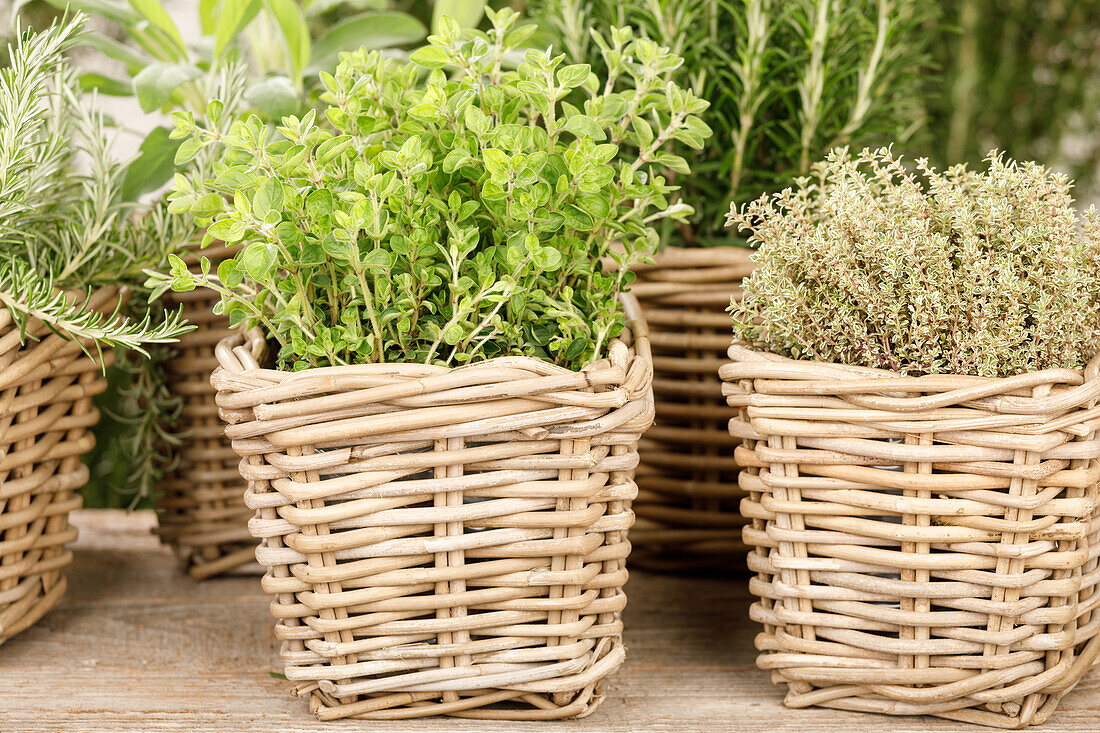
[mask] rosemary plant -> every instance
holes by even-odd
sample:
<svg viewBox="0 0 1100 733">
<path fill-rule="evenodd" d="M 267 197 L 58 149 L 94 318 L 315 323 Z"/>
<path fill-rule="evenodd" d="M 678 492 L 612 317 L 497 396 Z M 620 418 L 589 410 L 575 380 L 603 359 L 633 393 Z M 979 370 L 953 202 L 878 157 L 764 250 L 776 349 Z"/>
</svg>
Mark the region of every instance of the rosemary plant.
<svg viewBox="0 0 1100 733">
<path fill-rule="evenodd" d="M 140 289 L 143 270 L 163 262 L 172 243 L 165 230 L 175 225 L 161 213 L 147 214 L 122 194 L 127 168 L 111 158 L 102 116 L 81 98 L 77 78 L 64 56 L 81 38 L 84 16 L 79 13 L 54 24 L 43 33 L 23 32 L 9 52 L 10 65 L 0 71 L 0 301 L 26 336 L 26 325 L 33 319 L 46 323 L 53 331 L 99 348 L 118 347 L 119 361 L 135 370 L 192 327 L 183 324 L 178 313 L 150 308 L 136 292 L 123 311 L 105 314 L 85 307 L 85 294 L 96 287 L 119 284 Z M 95 492 L 96 467 L 105 455 L 124 458 L 121 466 L 140 466 L 158 459 L 160 452 L 136 444 L 145 438 L 131 429 L 142 414 L 162 416 L 178 409 L 170 396 L 150 390 L 148 399 L 105 404 L 102 396 L 96 401 L 106 416 L 100 428 L 97 450 L 86 457 L 93 469 L 91 491 Z M 160 474 L 157 470 L 130 472 L 125 482 L 144 491 Z"/>
<path fill-rule="evenodd" d="M 119 346 L 144 351 L 146 344 L 167 343 L 189 330 L 174 313 L 161 321 L 128 318 L 120 312 L 105 314 L 86 308 L 83 293 L 101 285 L 120 283 L 137 276 L 155 259 L 145 246 L 134 246 L 139 223 L 132 218 L 134 206 L 120 201 L 118 193 L 124 167 L 111 159 L 101 117 L 84 104 L 64 55 L 78 40 L 85 17 L 78 14 L 54 24 L 43 33 L 21 32 L 14 47 L 9 50 L 10 66 L 0 70 L 0 299 L 24 334 L 29 319 L 39 319 L 61 334 L 98 347 Z"/>
<path fill-rule="evenodd" d="M 614 0 L 532 0 L 531 15 L 555 30 L 556 39 L 574 60 L 588 62 L 598 69 L 608 63 L 608 51 L 597 42 L 591 31 L 629 23 L 685 60 L 677 78 L 712 105 L 703 118 L 715 131 L 714 139 L 704 150 L 684 152 L 695 175 L 681 182 L 683 199 L 697 210 L 691 225 L 679 228 L 680 243 L 707 243 L 721 235 L 728 201 L 745 202 L 782 187 L 835 146 L 878 144 L 909 140 L 920 128 L 923 110 L 921 73 L 925 57 L 927 4 L 917 0 L 655 0 L 622 3 Z"/>
<path fill-rule="evenodd" d="M 690 207 L 669 204 L 664 169 L 689 170 L 682 159 L 664 150 L 675 139 L 700 148 L 709 131 L 697 116 L 708 104 L 668 79 L 681 60 L 647 39 L 634 39 L 628 29 L 615 29 L 608 45 L 615 56 L 603 81 L 586 64 L 565 65 L 563 56 L 529 48 L 514 71 L 504 61 L 535 29 L 514 26 L 518 16 L 508 9 L 488 13 L 493 27 L 487 34 L 465 30 L 445 16 L 430 44 L 412 54 L 413 65 L 398 63 L 365 49 L 345 55 L 334 75 L 322 74 L 325 107 L 285 119 L 274 135 L 255 115 L 240 121 L 223 137 L 187 114 L 175 114 L 176 132 L 189 154 L 213 147 L 220 162 L 207 178 L 177 176 L 172 206 L 210 224 L 205 238 L 243 245 L 239 254 L 211 271 L 209 262 L 197 276 L 175 257 L 169 274 L 152 283 L 184 291 L 201 285 L 218 291 L 232 323 L 261 323 L 278 346 L 279 365 L 298 369 L 337 364 L 410 361 L 451 365 L 508 354 L 526 354 L 576 369 L 599 355 L 625 325 L 619 295 L 631 278 L 628 265 L 648 256 L 657 244 L 653 222 L 690 215 Z M 609 256 L 620 263 L 615 272 L 605 272 L 600 261 Z"/>
<path fill-rule="evenodd" d="M 745 300 L 732 306 L 735 334 L 758 347 L 792 357 L 876 367 L 906 373 L 950 373 L 997 377 L 1050 368 L 1081 368 L 1100 348 L 1100 216 L 1092 207 L 1080 218 L 1073 205 L 1068 179 L 1035 163 L 1017 163 L 991 153 L 982 172 L 959 165 L 940 173 L 920 158 L 913 173 L 886 149 L 850 157 L 846 150 L 833 151 L 811 178 L 801 179 L 796 187 L 730 211 L 730 222 L 750 232 L 760 267 L 744 282 Z"/>
<path fill-rule="evenodd" d="M 1100 2 L 1029 2 L 1025 0 L 941 0 L 943 19 L 941 27 L 950 31 L 934 35 L 933 53 L 937 66 L 943 70 L 944 84 L 941 93 L 928 95 L 931 158 L 949 163 L 976 162 L 993 146 L 1019 158 L 1035 158 L 1070 174 L 1087 196 L 1100 192 L 1100 142 L 1095 132 L 1100 122 Z"/>
</svg>

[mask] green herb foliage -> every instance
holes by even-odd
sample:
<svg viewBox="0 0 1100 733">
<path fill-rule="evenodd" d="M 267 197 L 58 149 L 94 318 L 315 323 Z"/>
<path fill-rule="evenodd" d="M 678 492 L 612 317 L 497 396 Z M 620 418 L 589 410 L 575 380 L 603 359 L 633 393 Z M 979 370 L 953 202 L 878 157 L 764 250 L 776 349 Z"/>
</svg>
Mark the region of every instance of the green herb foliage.
<svg viewBox="0 0 1100 733">
<path fill-rule="evenodd" d="M 134 96 L 145 112 L 185 109 L 203 116 L 209 99 L 218 98 L 231 109 L 247 105 L 270 121 L 302 110 L 319 71 L 334 69 L 339 52 L 363 46 L 376 49 L 394 49 L 420 42 L 428 31 L 421 22 L 407 13 L 386 9 L 385 1 L 365 3 L 354 0 L 204 0 L 196 3 L 201 36 L 197 43 L 185 38 L 160 0 L 81 0 L 81 6 L 120 29 L 128 42 L 116 41 L 104 33 L 89 37 L 88 43 L 107 57 L 124 65 L 129 78 L 117 79 L 95 71 L 80 75 L 80 87 L 118 96 Z M 178 140 L 170 139 L 167 128 L 157 127 L 143 141 L 138 156 L 129 168 L 124 188 L 129 197 L 159 189 L 171 179 Z M 223 95 L 227 74 L 235 85 L 232 101 Z M 51 4 L 64 9 L 70 0 L 49 0 Z"/>
<path fill-rule="evenodd" d="M 690 227 L 680 227 L 678 240 L 691 244 L 726 238 L 722 231 L 727 202 L 746 202 L 787 185 L 835 145 L 859 146 L 909 140 L 918 130 L 923 116 L 921 73 L 925 57 L 927 4 L 920 0 L 647 0 L 624 3 L 613 0 L 533 0 L 533 17 L 552 26 L 569 55 L 598 67 L 605 63 L 606 52 L 590 33 L 617 24 L 630 24 L 686 60 L 677 77 L 712 105 L 702 118 L 715 130 L 714 140 L 702 150 L 685 153 L 695 175 L 682 181 L 684 199 L 698 211 Z"/>
<path fill-rule="evenodd" d="M 1100 124 L 1100 3 L 1065 0 L 1032 3 L 1027 0 L 942 0 L 942 32 L 933 35 L 933 56 L 944 77 L 943 87 L 927 97 L 930 125 L 935 134 L 928 137 L 931 158 L 952 163 L 977 161 L 994 146 L 1017 158 L 1033 158 L 1069 173 L 1090 197 L 1100 191 L 1100 137 L 1094 133 Z"/>
<path fill-rule="evenodd" d="M 0 70 L 0 303 L 7 308 L 22 331 L 31 319 L 39 319 L 61 335 L 90 340 L 96 345 L 123 346 L 143 351 L 145 344 L 169 342 L 188 330 L 174 313 L 155 323 L 148 318 L 133 320 L 120 313 L 102 314 L 84 307 L 85 292 L 98 286 L 123 283 L 141 274 L 143 268 L 163 257 L 158 244 L 141 237 L 142 225 L 131 217 L 136 207 L 120 200 L 119 191 L 123 168 L 111 159 L 101 117 L 84 103 L 64 55 L 79 39 L 85 17 L 78 14 L 53 25 L 43 33 L 23 32 L 10 52 L 10 66 Z"/>
<path fill-rule="evenodd" d="M 760 267 L 745 281 L 745 299 L 732 307 L 735 335 L 761 348 L 792 357 L 883 368 L 906 373 L 953 373 L 986 376 L 1003 376 L 1050 368 L 1079 368 L 1100 349 L 1100 218 L 1092 207 L 1081 217 L 1075 212 L 1068 179 L 1033 163 L 1016 163 L 992 153 L 979 173 L 958 165 L 941 173 L 919 159 L 914 174 L 886 149 L 850 157 L 846 151 L 833 151 L 811 179 L 801 179 L 796 187 L 730 212 L 730 221 L 751 233 Z"/>
<path fill-rule="evenodd" d="M 116 362 L 108 372 L 109 388 L 94 401 L 102 416 L 96 427 L 97 445 L 84 457 L 90 471 L 89 481 L 82 490 L 86 506 L 133 508 L 146 506 L 149 498 L 155 496 L 157 482 L 179 465 L 178 449 L 185 437 L 176 428 L 183 409 L 183 398 L 170 392 L 162 377 L 164 361 L 174 353 L 168 348 L 152 349 L 148 358 L 136 358 L 134 352 L 120 351 Z"/>
<path fill-rule="evenodd" d="M 490 32 L 465 31 L 447 18 L 406 66 L 364 49 L 344 56 L 335 75 L 322 75 L 326 108 L 283 120 L 275 135 L 253 115 L 220 137 L 187 114 L 175 115 L 176 135 L 224 150 L 221 162 L 204 181 L 178 176 L 172 206 L 210 224 L 206 238 L 244 245 L 238 256 L 194 277 L 177 257 L 163 285 L 183 290 L 202 285 L 222 292 L 222 307 L 234 323 L 260 322 L 279 345 L 279 364 L 296 368 L 381 361 L 456 364 L 508 354 L 527 354 L 576 369 L 600 353 L 625 325 L 618 296 L 630 280 L 629 265 L 647 257 L 656 246 L 655 220 L 690 215 L 690 207 L 671 205 L 663 168 L 688 171 L 683 159 L 663 150 L 674 139 L 699 148 L 709 131 L 696 115 L 708 105 L 668 79 L 681 60 L 650 41 L 633 39 L 629 30 L 617 29 L 607 46 L 613 62 L 602 82 L 583 64 L 569 66 L 548 51 L 528 50 L 515 70 L 507 70 L 504 59 L 535 30 L 516 26 L 515 12 L 490 12 Z M 613 258 L 620 266 L 605 273 L 601 259 Z"/>
</svg>

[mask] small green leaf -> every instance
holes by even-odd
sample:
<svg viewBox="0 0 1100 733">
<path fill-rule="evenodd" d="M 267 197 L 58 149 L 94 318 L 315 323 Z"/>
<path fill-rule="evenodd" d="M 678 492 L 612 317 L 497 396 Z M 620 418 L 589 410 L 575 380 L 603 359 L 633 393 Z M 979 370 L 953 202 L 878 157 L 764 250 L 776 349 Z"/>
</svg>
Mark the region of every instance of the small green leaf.
<svg viewBox="0 0 1100 733">
<path fill-rule="evenodd" d="M 252 199 L 252 213 L 258 219 L 264 219 L 269 212 L 276 211 L 281 211 L 284 199 L 282 183 L 277 178 L 268 178 L 260 185 Z"/>
<path fill-rule="evenodd" d="M 592 68 L 587 64 L 577 64 L 560 68 L 555 75 L 559 86 L 566 89 L 572 89 L 581 86 L 586 80 Z"/>
<path fill-rule="evenodd" d="M 590 215 L 574 204 L 570 204 L 562 208 L 562 212 L 565 217 L 567 224 L 572 227 L 584 231 L 591 230 L 594 223 Z"/>
<path fill-rule="evenodd" d="M 392 267 L 393 259 L 391 253 L 383 249 L 378 248 L 370 251 L 362 259 L 363 266 L 370 270 L 383 272 L 388 270 Z"/>
<path fill-rule="evenodd" d="M 220 282 L 227 288 L 234 289 L 240 286 L 243 281 L 243 275 L 235 259 L 230 258 L 222 261 L 218 266 L 217 271 L 217 275 Z"/>
<path fill-rule="evenodd" d="M 266 119 L 273 120 L 278 120 L 285 116 L 291 115 L 298 111 L 301 104 L 301 98 L 297 90 L 289 79 L 283 76 L 270 76 L 250 83 L 243 95 L 246 100 L 257 108 Z"/>
<path fill-rule="evenodd" d="M 584 353 L 588 346 L 588 339 L 583 336 L 578 336 L 571 340 L 561 354 L 561 358 L 567 360 L 572 360 L 578 358 Z"/>
<path fill-rule="evenodd" d="M 331 216 L 334 206 L 334 200 L 331 192 L 327 189 L 321 189 L 311 192 L 306 199 L 306 212 L 309 217 L 316 220 Z"/>
<path fill-rule="evenodd" d="M 142 110 L 148 113 L 158 109 L 168 102 L 172 95 L 179 86 L 201 76 L 201 70 L 192 65 L 158 62 L 148 66 L 133 78 L 132 84 Z"/>
<path fill-rule="evenodd" d="M 212 224 L 208 228 L 207 233 L 215 240 L 220 241 L 230 244 L 236 243 L 243 238 L 245 231 L 235 222 L 227 218 L 223 218 Z"/>
<path fill-rule="evenodd" d="M 564 129 L 578 136 L 584 136 L 597 141 L 602 141 L 606 139 L 606 131 L 592 118 L 581 114 L 577 114 L 567 119 Z"/>
<path fill-rule="evenodd" d="M 194 138 L 189 138 L 181 142 L 177 142 L 177 147 L 174 154 L 173 162 L 175 166 L 181 166 L 193 160 L 202 149 L 202 142 Z"/>
<path fill-rule="evenodd" d="M 277 259 L 275 248 L 263 242 L 255 242 L 245 247 L 238 257 L 239 262 L 250 278 L 259 282 L 268 282 L 272 277 Z"/>
<path fill-rule="evenodd" d="M 223 202 L 220 196 L 216 194 L 206 194 L 197 199 L 191 208 L 191 214 L 197 218 L 202 219 L 210 219 L 214 217 L 223 210 Z"/>
<path fill-rule="evenodd" d="M 128 201 L 133 201 L 143 194 L 159 189 L 171 179 L 175 169 L 174 158 L 180 142 L 170 139 L 168 127 L 158 127 L 153 129 L 139 147 L 137 158 L 127 166 L 121 189 L 122 199 Z"/>
<path fill-rule="evenodd" d="M 451 346 L 457 345 L 465 337 L 465 330 L 461 324 L 452 324 L 443 330 L 442 337 L 443 342 Z"/>
<path fill-rule="evenodd" d="M 452 57 L 444 50 L 434 46 L 425 46 L 413 52 L 410 56 L 410 60 L 415 63 L 426 68 L 433 69 L 442 67 L 452 63 Z"/>
</svg>

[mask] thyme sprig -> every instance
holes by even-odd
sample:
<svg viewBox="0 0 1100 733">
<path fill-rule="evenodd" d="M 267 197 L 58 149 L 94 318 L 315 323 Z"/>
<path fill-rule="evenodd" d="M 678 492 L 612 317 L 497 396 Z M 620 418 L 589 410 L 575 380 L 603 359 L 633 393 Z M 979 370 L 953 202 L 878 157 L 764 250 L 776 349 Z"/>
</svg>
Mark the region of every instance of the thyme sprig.
<svg viewBox="0 0 1100 733">
<path fill-rule="evenodd" d="M 850 156 L 846 150 L 834 150 L 812 176 L 798 180 L 797 186 L 730 211 L 729 222 L 750 233 L 760 267 L 744 282 L 745 300 L 732 306 L 735 335 L 762 348 L 788 356 L 874 367 L 915 374 L 946 373 L 998 377 L 1051 368 L 1081 368 L 1100 348 L 1100 216 L 1093 207 L 1080 216 L 1075 210 L 1068 179 L 1035 163 L 1018 163 L 993 152 L 982 170 L 972 171 L 961 165 L 939 172 L 921 158 L 912 167 L 886 149 Z"/>
</svg>

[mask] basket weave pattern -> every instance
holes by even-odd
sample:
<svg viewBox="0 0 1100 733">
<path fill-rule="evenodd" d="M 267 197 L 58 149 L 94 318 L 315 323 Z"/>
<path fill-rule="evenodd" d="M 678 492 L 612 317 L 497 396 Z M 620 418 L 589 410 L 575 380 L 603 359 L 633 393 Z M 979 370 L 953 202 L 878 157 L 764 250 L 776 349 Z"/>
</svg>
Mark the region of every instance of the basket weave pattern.
<svg viewBox="0 0 1100 733">
<path fill-rule="evenodd" d="M 213 376 L 223 417 L 249 486 L 245 501 L 257 512 L 248 526 L 262 542 L 256 557 L 268 570 L 262 583 L 271 600 L 286 675 L 321 718 L 399 719 L 441 714 L 490 719 L 550 719 L 586 715 L 602 700 L 600 681 L 624 659 L 620 614 L 627 600 L 624 593 L 638 438 L 652 420 L 651 363 L 644 325 L 633 319 L 630 332 L 610 346 L 608 357 L 577 373 L 525 357 L 506 357 L 454 369 L 413 364 L 380 364 L 316 369 L 293 373 L 260 368 L 263 348 L 258 332 L 225 340 L 218 348 L 220 368 Z M 637 306 L 627 299 L 628 317 L 637 319 Z"/>
<path fill-rule="evenodd" d="M 811 705 L 894 714 L 927 714 L 986 725 L 1017 727 L 1042 722 L 1096 659 L 1099 651 L 1100 516 L 1098 512 L 1100 356 L 1083 371 L 1051 370 L 1000 379 L 944 375 L 911 378 L 885 371 L 787 359 L 734 345 L 728 352 L 733 362 L 720 369 L 729 403 L 740 411 L 729 429 L 744 443 L 736 450 L 747 494 L 741 510 L 753 522 L 745 529 L 755 602 L 750 614 L 765 627 L 757 638 L 758 664 L 788 686 L 787 705 Z"/>
<path fill-rule="evenodd" d="M 728 423 L 736 412 L 725 404 L 716 370 L 725 362 L 731 331 L 728 309 L 732 297 L 741 296 L 741 280 L 752 271 L 751 251 L 733 246 L 701 249 L 666 248 L 657 255 L 655 265 L 637 267 L 638 280 L 631 289 L 643 308 L 654 352 L 656 422 L 640 445 L 641 462 L 637 474 L 639 497 L 635 504 L 637 522 L 630 535 L 635 547 L 636 563 L 657 569 L 728 568 L 731 557 L 742 558 L 746 550 L 741 540 L 742 518 L 737 507 L 744 494 L 739 488 Z"/>
<path fill-rule="evenodd" d="M 172 359 L 165 363 L 165 380 L 171 393 L 183 399 L 179 428 L 185 437 L 178 451 L 178 465 L 158 483 L 158 533 L 162 540 L 175 546 L 183 564 L 194 578 L 203 579 L 227 572 L 255 568 L 255 542 L 248 533 L 247 522 L 253 513 L 243 502 L 245 486 L 238 471 L 239 459 L 225 438 L 215 399 L 216 393 L 208 378 L 218 364 L 213 351 L 218 342 L 233 334 L 226 317 L 214 314 L 213 309 L 220 299 L 217 294 L 204 288 L 187 292 L 169 294 L 166 298 L 170 305 L 182 308 L 184 317 L 197 328 L 181 337 Z M 217 261 L 230 251 L 226 248 L 211 248 L 202 253 Z M 193 255 L 188 263 L 195 265 Z"/>
<path fill-rule="evenodd" d="M 86 355 L 79 343 L 62 338 L 34 319 L 27 323 L 25 343 L 8 310 L 0 310 L 0 643 L 25 630 L 58 603 L 67 587 L 63 570 L 73 559 L 65 545 L 76 539 L 76 529 L 69 525 L 69 513 L 81 506 L 81 498 L 76 492 L 88 480 L 88 471 L 80 457 L 95 445 L 90 429 L 100 417 L 91 400 L 107 388 L 101 364 Z M 93 292 L 89 307 L 110 311 L 118 301 L 119 291 L 112 287 Z M 103 358 L 109 365 L 114 353 L 106 351 Z"/>
</svg>

